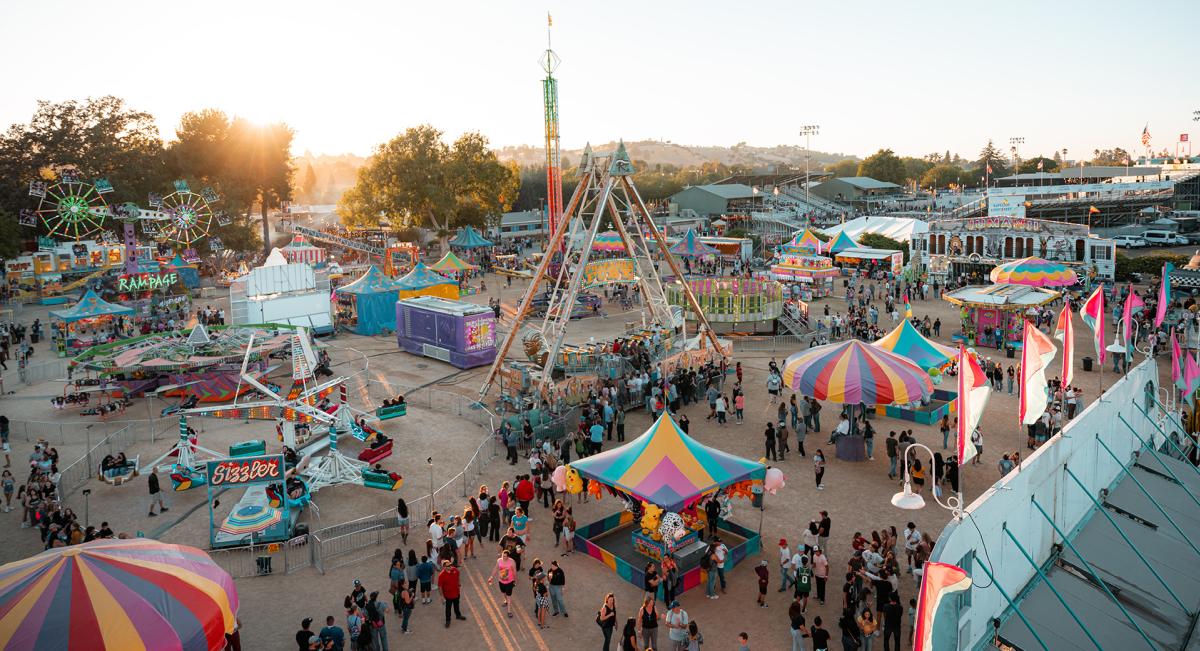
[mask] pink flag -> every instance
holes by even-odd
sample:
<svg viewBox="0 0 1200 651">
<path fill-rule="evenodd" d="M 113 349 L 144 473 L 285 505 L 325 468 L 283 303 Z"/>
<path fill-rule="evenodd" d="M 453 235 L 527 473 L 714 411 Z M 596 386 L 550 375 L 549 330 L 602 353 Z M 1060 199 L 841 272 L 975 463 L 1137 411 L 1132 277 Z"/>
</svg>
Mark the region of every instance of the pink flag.
<svg viewBox="0 0 1200 651">
<path fill-rule="evenodd" d="M 1187 402 L 1194 407 L 1194 396 L 1200 382 L 1200 363 L 1197 363 L 1194 353 L 1187 355 L 1186 360 L 1184 374 L 1184 380 L 1186 387 L 1184 390 L 1184 397 Z"/>
<path fill-rule="evenodd" d="M 1019 406 L 1019 419 L 1022 424 L 1031 424 L 1037 421 L 1045 411 L 1048 404 L 1048 383 L 1044 375 L 1057 351 L 1050 338 L 1039 330 L 1030 321 L 1024 320 L 1024 328 L 1021 367 L 1021 386 Z"/>
<path fill-rule="evenodd" d="M 1083 304 L 1080 309 L 1081 319 L 1093 330 L 1093 340 L 1098 359 L 1101 365 L 1105 363 L 1107 356 L 1105 344 L 1105 326 L 1106 312 L 1104 302 L 1105 295 L 1103 286 L 1096 289 Z"/>
<path fill-rule="evenodd" d="M 958 358 L 959 369 L 957 406 L 958 414 L 957 434 L 958 438 L 958 461 L 961 466 L 979 453 L 976 447 L 971 441 L 971 435 L 978 423 L 987 403 L 990 392 L 990 384 L 974 356 L 967 353 L 961 343 Z"/>
<path fill-rule="evenodd" d="M 1059 315 L 1055 330 L 1055 338 L 1060 340 L 1063 344 L 1063 355 L 1061 375 L 1063 386 L 1069 386 L 1073 380 L 1074 346 L 1074 339 L 1072 319 L 1069 303 L 1064 305 Z"/>
<path fill-rule="evenodd" d="M 1172 354 L 1171 360 L 1172 382 L 1180 391 L 1186 390 L 1181 367 L 1181 361 L 1182 353 L 1174 329 L 1172 329 L 1170 335 L 1171 352 Z"/>
<path fill-rule="evenodd" d="M 1171 294 L 1170 275 L 1174 268 L 1173 263 L 1164 263 L 1156 308 L 1156 314 L 1154 324 L 1156 328 L 1160 327 L 1165 319 L 1170 301 Z"/>
<path fill-rule="evenodd" d="M 1131 343 L 1132 335 L 1132 316 L 1145 307 L 1144 303 L 1137 295 L 1130 282 L 1129 290 L 1124 303 L 1122 319 L 1123 323 L 1122 332 L 1122 341 L 1125 346 L 1127 359 L 1132 356 L 1132 347 Z"/>
</svg>

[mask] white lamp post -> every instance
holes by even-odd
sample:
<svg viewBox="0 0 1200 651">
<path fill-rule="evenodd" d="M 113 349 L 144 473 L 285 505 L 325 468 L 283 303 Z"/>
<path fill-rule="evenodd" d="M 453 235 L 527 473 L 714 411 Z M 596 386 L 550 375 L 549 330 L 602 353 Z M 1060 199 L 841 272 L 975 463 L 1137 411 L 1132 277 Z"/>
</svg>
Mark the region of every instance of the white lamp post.
<svg viewBox="0 0 1200 651">
<path fill-rule="evenodd" d="M 903 490 L 895 494 L 891 499 L 891 503 L 898 508 L 906 510 L 918 510 L 924 508 L 925 500 L 921 494 L 912 491 L 908 457 L 909 453 L 915 448 L 920 448 L 929 454 L 931 475 L 935 488 L 938 482 L 934 460 L 934 452 L 928 447 L 919 443 L 911 443 L 904 451 L 905 476 Z M 947 497 L 944 503 L 938 496 L 934 488 L 934 500 L 937 505 L 951 512 L 954 518 L 961 520 L 963 516 L 963 509 L 962 494 L 960 490 L 953 496 Z"/>
<path fill-rule="evenodd" d="M 819 125 L 803 125 L 800 132 L 806 139 L 806 163 L 805 190 L 806 214 L 811 213 L 810 193 L 809 189 L 810 185 L 810 162 L 811 158 L 810 137 L 819 134 Z M 806 227 L 809 225 L 810 219 L 806 217 L 805 222 Z"/>
</svg>

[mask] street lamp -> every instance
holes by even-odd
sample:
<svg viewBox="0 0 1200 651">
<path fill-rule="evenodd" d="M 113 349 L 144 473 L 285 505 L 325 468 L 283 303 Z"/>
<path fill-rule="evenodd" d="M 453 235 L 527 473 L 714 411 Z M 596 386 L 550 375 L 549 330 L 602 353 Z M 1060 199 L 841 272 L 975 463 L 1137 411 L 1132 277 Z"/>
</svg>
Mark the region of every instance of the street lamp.
<svg viewBox="0 0 1200 651">
<path fill-rule="evenodd" d="M 799 134 L 805 137 L 806 141 L 806 154 L 805 158 L 806 162 L 805 187 L 805 196 L 806 210 L 805 227 L 809 225 L 809 220 L 808 215 L 811 211 L 810 194 L 809 188 L 811 184 L 810 179 L 810 165 L 811 157 L 810 138 L 814 135 L 819 135 L 819 125 L 803 125 Z"/>
<path fill-rule="evenodd" d="M 1014 174 L 1019 173 L 1020 172 L 1019 167 L 1020 161 L 1018 151 L 1018 146 L 1025 143 L 1025 137 L 1010 137 L 1009 140 L 1014 162 Z"/>
<path fill-rule="evenodd" d="M 912 491 L 908 457 L 909 453 L 915 448 L 920 448 L 929 454 L 931 473 L 935 503 L 939 506 L 950 511 L 956 520 L 961 520 L 963 516 L 962 494 L 960 489 L 954 496 L 948 496 L 944 502 L 936 495 L 936 487 L 938 483 L 934 461 L 934 452 L 928 447 L 919 443 L 912 443 L 904 450 L 905 477 L 902 491 L 895 494 L 891 499 L 891 503 L 898 508 L 906 510 L 918 510 L 924 508 L 925 501 L 922 495 Z"/>
</svg>

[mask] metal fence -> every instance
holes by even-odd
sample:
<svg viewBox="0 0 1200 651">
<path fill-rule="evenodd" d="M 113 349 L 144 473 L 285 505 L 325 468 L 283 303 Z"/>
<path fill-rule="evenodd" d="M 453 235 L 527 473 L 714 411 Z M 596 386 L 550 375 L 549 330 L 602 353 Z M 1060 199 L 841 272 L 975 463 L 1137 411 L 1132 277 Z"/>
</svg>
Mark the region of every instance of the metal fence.
<svg viewBox="0 0 1200 651">
<path fill-rule="evenodd" d="M 108 455 L 123 451 L 131 447 L 136 439 L 134 431 L 131 427 L 124 427 L 106 436 L 93 446 L 81 457 L 61 470 L 58 486 L 61 499 L 65 499 L 88 482 L 96 473 L 101 460 Z"/>
<path fill-rule="evenodd" d="M 162 438 L 178 437 L 178 417 L 173 417 L 161 418 L 108 421 L 95 420 L 91 421 L 10 421 L 10 436 L 23 436 L 25 441 L 43 440 L 52 445 L 64 445 L 75 443 L 86 442 L 90 448 L 93 440 L 98 440 L 119 429 L 131 429 L 139 439 L 154 442 Z"/>
<path fill-rule="evenodd" d="M 22 384 L 31 385 L 49 380 L 67 378 L 68 359 L 59 359 L 31 365 L 17 369 L 17 377 Z"/>
<path fill-rule="evenodd" d="M 322 539 L 319 535 L 311 534 L 310 538 L 314 564 L 321 573 L 362 561 L 387 552 L 390 548 L 384 544 L 384 540 L 391 537 L 392 533 L 380 525 L 375 526 L 329 538 Z"/>
<path fill-rule="evenodd" d="M 739 352 L 770 352 L 789 353 L 808 348 L 811 341 L 818 336 L 816 332 L 802 335 L 754 336 L 747 336 L 731 337 L 734 351 Z"/>
<path fill-rule="evenodd" d="M 216 564 L 224 569 L 235 579 L 284 573 L 290 573 L 313 564 L 311 535 L 302 535 L 281 543 L 258 543 L 241 547 L 210 550 L 208 554 Z"/>
</svg>

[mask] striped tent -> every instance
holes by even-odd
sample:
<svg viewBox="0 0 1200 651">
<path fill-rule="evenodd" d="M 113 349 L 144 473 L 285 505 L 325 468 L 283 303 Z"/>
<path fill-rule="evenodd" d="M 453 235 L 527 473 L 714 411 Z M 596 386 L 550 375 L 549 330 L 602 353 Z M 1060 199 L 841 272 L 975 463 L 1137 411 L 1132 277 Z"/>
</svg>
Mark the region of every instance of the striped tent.
<svg viewBox="0 0 1200 651">
<path fill-rule="evenodd" d="M 199 549 L 139 538 L 135 539 L 106 539 L 49 550 L 29 558 L 0 566 L 0 649 L 11 651 L 72 650 L 140 650 L 217 651 L 227 648 L 225 636 L 235 631 L 239 600 L 232 577 Z"/>
<path fill-rule="evenodd" d="M 1001 264 L 992 269 L 990 276 L 992 282 L 999 284 L 1013 284 L 1040 287 L 1061 287 L 1074 285 L 1078 280 L 1076 272 L 1062 264 L 1035 257 L 1028 257 Z"/>
<path fill-rule="evenodd" d="M 911 403 L 930 396 L 933 386 L 928 374 L 914 363 L 900 356 L 857 340 L 849 340 L 808 349 L 788 357 L 783 366 L 783 380 L 785 385 L 794 391 L 823 400 L 844 404 L 886 405 Z"/>
<path fill-rule="evenodd" d="M 941 368 L 957 357 L 957 349 L 930 340 L 920 333 L 906 318 L 893 330 L 872 344 L 874 346 L 901 356 L 913 362 L 923 369 Z"/>
<path fill-rule="evenodd" d="M 674 512 L 682 510 L 689 502 L 706 493 L 748 479 L 764 479 L 766 469 L 763 464 L 743 458 L 703 445 L 683 432 L 668 414 L 664 413 L 646 432 L 623 446 L 569 464 L 584 477 L 615 488 L 636 498 Z"/>
<path fill-rule="evenodd" d="M 474 270 L 479 268 L 475 265 L 465 262 L 451 251 L 445 254 L 440 260 L 430 265 L 429 268 L 441 274 L 453 274 L 468 270 Z"/>
<path fill-rule="evenodd" d="M 283 254 L 290 262 L 295 263 L 303 262 L 316 265 L 324 262 L 326 258 L 326 250 L 312 245 L 308 241 L 303 234 L 296 234 L 290 243 L 280 249 Z"/>
<path fill-rule="evenodd" d="M 834 254 L 850 249 L 858 248 L 859 246 L 852 238 L 843 231 L 828 245 L 828 251 Z"/>
<path fill-rule="evenodd" d="M 721 255 L 719 250 L 701 241 L 693 229 L 688 229 L 681 240 L 677 243 L 669 248 L 669 252 L 677 256 L 694 257 L 698 257 L 712 255 Z"/>
<path fill-rule="evenodd" d="M 804 249 L 810 249 L 814 253 L 821 253 L 825 247 L 825 243 L 816 236 L 810 229 L 806 228 L 803 232 L 798 234 L 789 242 L 782 246 L 788 249 L 794 249 L 796 253 Z"/>
</svg>

